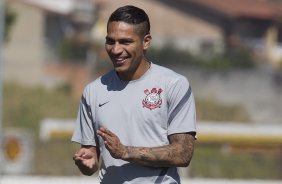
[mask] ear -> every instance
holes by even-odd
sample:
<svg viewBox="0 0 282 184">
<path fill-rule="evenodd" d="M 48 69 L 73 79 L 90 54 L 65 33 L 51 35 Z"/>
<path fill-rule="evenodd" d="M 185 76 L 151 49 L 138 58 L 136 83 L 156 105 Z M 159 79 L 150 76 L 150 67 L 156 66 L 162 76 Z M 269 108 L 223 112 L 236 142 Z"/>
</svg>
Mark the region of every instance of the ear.
<svg viewBox="0 0 282 184">
<path fill-rule="evenodd" d="M 143 43 L 143 50 L 147 50 L 149 48 L 152 38 L 150 34 L 148 34 L 144 36 Z"/>
</svg>

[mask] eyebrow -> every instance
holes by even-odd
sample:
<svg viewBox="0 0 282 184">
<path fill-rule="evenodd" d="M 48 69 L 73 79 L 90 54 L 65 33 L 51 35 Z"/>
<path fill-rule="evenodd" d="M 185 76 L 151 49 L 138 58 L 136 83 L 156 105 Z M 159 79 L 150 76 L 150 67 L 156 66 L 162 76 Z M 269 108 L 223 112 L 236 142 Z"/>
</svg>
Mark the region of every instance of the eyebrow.
<svg viewBox="0 0 282 184">
<path fill-rule="evenodd" d="M 134 41 L 134 39 L 130 38 L 122 38 L 118 39 L 118 41 Z M 106 36 L 105 39 L 108 40 L 116 40 L 108 36 Z"/>
<path fill-rule="evenodd" d="M 113 39 L 110 37 L 106 36 L 105 39 Z"/>
</svg>

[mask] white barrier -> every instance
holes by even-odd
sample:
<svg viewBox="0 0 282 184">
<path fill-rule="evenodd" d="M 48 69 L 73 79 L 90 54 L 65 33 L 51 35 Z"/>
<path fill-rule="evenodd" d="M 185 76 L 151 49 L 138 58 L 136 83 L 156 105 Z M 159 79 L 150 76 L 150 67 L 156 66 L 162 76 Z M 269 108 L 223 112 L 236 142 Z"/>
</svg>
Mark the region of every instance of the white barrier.
<svg viewBox="0 0 282 184">
<path fill-rule="evenodd" d="M 247 123 L 245 124 L 233 122 L 213 122 L 197 121 L 197 133 L 200 141 L 207 142 L 231 142 L 257 143 L 266 144 L 282 144 L 282 124 L 269 124 L 271 123 L 263 124 L 259 124 Z M 40 124 L 40 130 L 39 132 L 40 140 L 44 141 L 48 141 L 52 139 L 69 139 L 72 135 L 75 123 L 75 119 L 52 119 L 48 118 L 43 120 Z"/>
<path fill-rule="evenodd" d="M 0 183 L 3 184 L 56 184 L 84 184 L 88 183 L 95 184 L 99 184 L 99 183 L 97 178 L 92 176 L 90 177 L 85 176 L 77 177 L 71 177 L 73 176 L 68 177 L 64 176 L 65 177 L 61 177 L 39 176 L 2 176 L 0 179 Z M 183 179 L 181 184 L 282 184 L 282 180 L 273 181 L 263 180 L 238 180 L 216 179 Z"/>
<path fill-rule="evenodd" d="M 32 135 L 30 131 L 22 129 L 17 129 L 13 128 L 15 129 L 6 129 L 4 133 L 3 148 L 3 167 L 1 164 L 1 170 L 3 173 L 10 174 L 18 175 L 19 174 L 30 174 L 31 172 L 34 152 Z M 1 152 L 0 155 L 1 157 Z"/>
</svg>

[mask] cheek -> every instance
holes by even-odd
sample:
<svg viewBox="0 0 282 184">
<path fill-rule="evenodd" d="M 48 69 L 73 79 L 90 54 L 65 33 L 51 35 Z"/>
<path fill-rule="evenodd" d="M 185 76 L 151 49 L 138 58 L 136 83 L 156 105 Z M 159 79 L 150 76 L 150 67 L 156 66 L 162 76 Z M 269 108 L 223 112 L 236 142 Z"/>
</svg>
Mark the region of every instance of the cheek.
<svg viewBox="0 0 282 184">
<path fill-rule="evenodd" d="M 107 53 L 110 53 L 111 47 L 109 45 L 105 45 L 105 49 Z"/>
<path fill-rule="evenodd" d="M 139 46 L 134 47 L 129 50 L 131 50 L 131 54 L 138 58 L 143 55 L 143 48 L 140 44 Z"/>
</svg>

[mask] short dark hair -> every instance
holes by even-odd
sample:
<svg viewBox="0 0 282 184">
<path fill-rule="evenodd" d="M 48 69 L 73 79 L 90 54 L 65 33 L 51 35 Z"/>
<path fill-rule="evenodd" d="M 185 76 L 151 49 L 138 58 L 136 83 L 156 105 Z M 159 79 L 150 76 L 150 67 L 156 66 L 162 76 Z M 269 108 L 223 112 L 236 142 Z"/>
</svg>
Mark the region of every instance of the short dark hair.
<svg viewBox="0 0 282 184">
<path fill-rule="evenodd" d="M 145 36 L 145 35 L 150 33 L 150 23 L 149 18 L 145 11 L 137 7 L 131 5 L 127 5 L 119 8 L 114 11 L 109 18 L 107 25 L 109 25 L 110 22 L 116 21 L 120 21 L 133 25 L 138 25 L 139 28 L 138 29 L 140 35 Z"/>
</svg>

